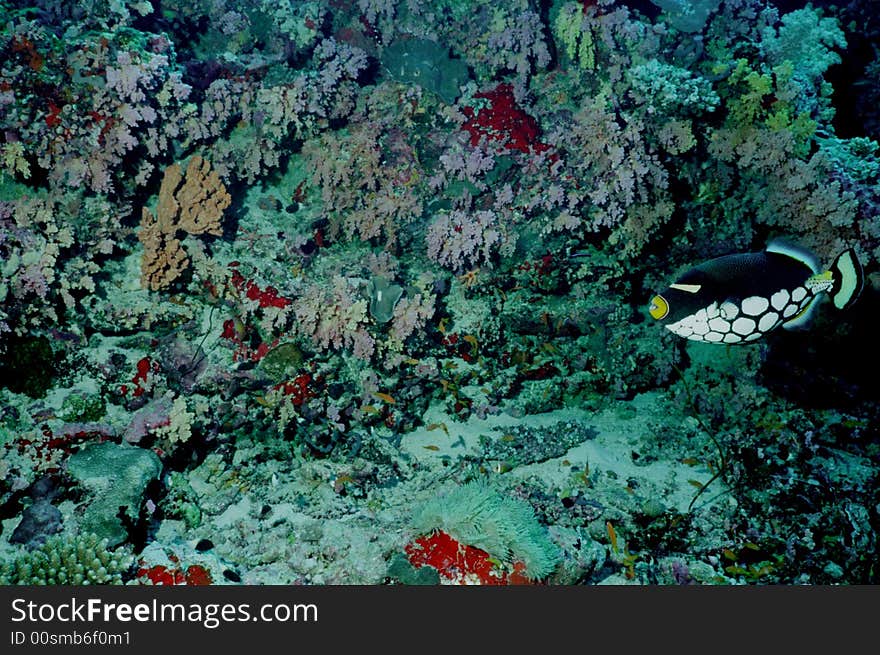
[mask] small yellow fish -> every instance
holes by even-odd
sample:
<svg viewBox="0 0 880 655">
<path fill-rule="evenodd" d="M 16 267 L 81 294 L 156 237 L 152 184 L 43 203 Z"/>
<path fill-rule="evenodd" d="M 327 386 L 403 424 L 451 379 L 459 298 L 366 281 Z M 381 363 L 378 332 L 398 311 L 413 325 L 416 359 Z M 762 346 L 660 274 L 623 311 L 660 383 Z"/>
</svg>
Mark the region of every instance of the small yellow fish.
<svg viewBox="0 0 880 655">
<path fill-rule="evenodd" d="M 243 339 L 246 334 L 247 328 L 243 320 L 238 316 L 233 316 L 232 321 L 233 329 L 235 336 L 239 339 Z"/>
<path fill-rule="evenodd" d="M 616 555 L 619 551 L 616 532 L 611 522 L 607 520 L 606 524 L 606 528 L 611 544 L 612 550 Z"/>
<path fill-rule="evenodd" d="M 395 404 L 396 402 L 394 398 L 390 394 L 382 392 L 373 392 L 373 395 L 379 399 L 389 404 Z"/>
<path fill-rule="evenodd" d="M 424 445 L 423 448 L 433 451 L 438 451 L 440 450 L 438 446 L 434 445 Z"/>
<path fill-rule="evenodd" d="M 449 432 L 446 424 L 442 422 L 432 423 L 426 426 L 426 431 L 432 431 L 438 429 L 442 429 L 445 434 L 449 437 Z"/>
</svg>

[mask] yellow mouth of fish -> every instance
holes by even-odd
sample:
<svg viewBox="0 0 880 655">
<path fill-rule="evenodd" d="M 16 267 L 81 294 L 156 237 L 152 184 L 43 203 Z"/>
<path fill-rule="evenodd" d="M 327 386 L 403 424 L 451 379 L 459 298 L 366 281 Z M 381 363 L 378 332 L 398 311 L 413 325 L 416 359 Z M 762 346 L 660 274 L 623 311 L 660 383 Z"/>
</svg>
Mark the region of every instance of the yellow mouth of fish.
<svg viewBox="0 0 880 655">
<path fill-rule="evenodd" d="M 649 307 L 649 313 L 655 320 L 659 320 L 665 317 L 669 312 L 669 306 L 667 301 L 660 295 L 656 295 L 651 300 Z"/>
</svg>

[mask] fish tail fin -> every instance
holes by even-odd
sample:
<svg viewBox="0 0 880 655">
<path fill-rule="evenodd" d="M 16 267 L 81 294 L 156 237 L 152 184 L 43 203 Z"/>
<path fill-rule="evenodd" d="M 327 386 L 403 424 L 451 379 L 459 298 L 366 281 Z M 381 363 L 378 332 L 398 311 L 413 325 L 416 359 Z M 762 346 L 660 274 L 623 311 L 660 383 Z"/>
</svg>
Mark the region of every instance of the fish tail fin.
<svg viewBox="0 0 880 655">
<path fill-rule="evenodd" d="M 828 292 L 836 308 L 843 310 L 851 306 L 857 299 L 864 285 L 864 276 L 862 267 L 856 256 L 854 249 L 849 248 L 836 258 L 829 269 L 832 277 L 832 285 Z"/>
</svg>

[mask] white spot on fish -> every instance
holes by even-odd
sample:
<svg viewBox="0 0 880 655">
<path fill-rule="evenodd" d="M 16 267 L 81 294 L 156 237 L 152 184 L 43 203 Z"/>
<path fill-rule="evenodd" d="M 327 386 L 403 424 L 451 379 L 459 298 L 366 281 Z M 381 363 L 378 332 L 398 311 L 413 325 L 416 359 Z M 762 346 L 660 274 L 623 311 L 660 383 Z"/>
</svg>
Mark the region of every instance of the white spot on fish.
<svg viewBox="0 0 880 655">
<path fill-rule="evenodd" d="M 720 307 L 721 316 L 728 320 L 734 320 L 739 313 L 739 307 L 730 301 L 725 301 Z"/>
<path fill-rule="evenodd" d="M 789 297 L 788 291 L 784 289 L 778 291 L 771 296 L 771 304 L 776 311 L 781 311 L 788 301 Z"/>
<path fill-rule="evenodd" d="M 751 319 L 743 317 L 741 317 L 734 321 L 733 327 L 734 332 L 744 336 L 752 333 L 755 329 L 755 321 Z"/>
<path fill-rule="evenodd" d="M 730 323 L 722 318 L 717 317 L 710 320 L 708 325 L 711 330 L 722 333 L 726 333 L 730 331 Z"/>
<path fill-rule="evenodd" d="M 767 332 L 771 330 L 777 324 L 779 316 L 776 312 L 769 312 L 759 319 L 758 328 L 761 332 Z"/>
<path fill-rule="evenodd" d="M 769 306 L 769 302 L 766 298 L 758 296 L 752 296 L 742 301 L 742 309 L 744 313 L 754 316 L 762 314 Z"/>
</svg>

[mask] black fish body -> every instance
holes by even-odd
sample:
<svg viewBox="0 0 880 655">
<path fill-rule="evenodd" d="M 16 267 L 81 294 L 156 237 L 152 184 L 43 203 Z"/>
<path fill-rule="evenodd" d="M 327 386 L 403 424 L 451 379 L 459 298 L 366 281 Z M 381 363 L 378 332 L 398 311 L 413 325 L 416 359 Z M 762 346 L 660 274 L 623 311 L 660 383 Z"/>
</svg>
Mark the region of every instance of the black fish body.
<svg viewBox="0 0 880 655">
<path fill-rule="evenodd" d="M 666 289 L 652 298 L 649 313 L 677 335 L 693 340 L 728 344 L 752 342 L 780 326 L 794 327 L 805 323 L 816 298 L 820 293 L 828 293 L 837 309 L 846 309 L 856 300 L 863 284 L 862 270 L 852 248 L 840 254 L 829 269 L 820 273 L 811 254 L 785 244 L 772 243 L 762 252 L 734 254 L 712 259 L 689 270 Z"/>
</svg>

